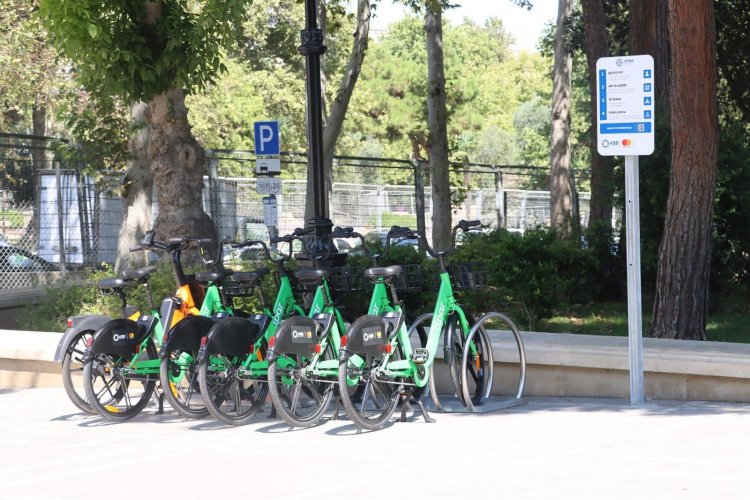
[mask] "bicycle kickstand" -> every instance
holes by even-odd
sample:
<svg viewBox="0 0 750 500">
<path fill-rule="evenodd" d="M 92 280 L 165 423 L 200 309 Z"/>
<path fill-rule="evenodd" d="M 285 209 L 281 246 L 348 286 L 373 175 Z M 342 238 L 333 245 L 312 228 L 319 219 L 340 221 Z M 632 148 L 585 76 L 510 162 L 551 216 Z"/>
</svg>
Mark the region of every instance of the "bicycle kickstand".
<svg viewBox="0 0 750 500">
<path fill-rule="evenodd" d="M 401 391 L 401 407 L 402 405 L 401 415 L 399 421 L 402 422 L 407 422 L 406 413 L 412 409 L 411 404 L 416 403 L 426 423 L 434 423 L 437 421 L 430 416 L 427 410 L 421 400 L 412 398 L 412 391 Z"/>
</svg>

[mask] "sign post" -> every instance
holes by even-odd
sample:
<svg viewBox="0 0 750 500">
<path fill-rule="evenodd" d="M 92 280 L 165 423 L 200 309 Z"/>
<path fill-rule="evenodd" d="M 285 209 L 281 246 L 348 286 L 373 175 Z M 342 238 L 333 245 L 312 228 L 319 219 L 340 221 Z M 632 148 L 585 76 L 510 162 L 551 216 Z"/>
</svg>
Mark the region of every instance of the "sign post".
<svg viewBox="0 0 750 500">
<path fill-rule="evenodd" d="M 282 180 L 275 177 L 281 173 L 280 150 L 280 134 L 278 121 L 255 122 L 254 131 L 256 162 L 256 193 L 269 195 L 262 199 L 264 224 L 268 227 L 270 238 L 278 236 L 278 209 L 276 194 L 280 194 L 282 190 Z"/>
<path fill-rule="evenodd" d="M 625 156 L 626 235 L 627 257 L 628 315 L 630 374 L 630 401 L 635 406 L 645 402 L 643 371 L 641 273 L 640 253 L 639 166 L 639 156 L 652 154 L 654 149 L 654 61 L 650 55 L 600 58 L 597 62 L 597 92 L 598 114 L 597 141 L 599 154 L 603 156 Z"/>
</svg>

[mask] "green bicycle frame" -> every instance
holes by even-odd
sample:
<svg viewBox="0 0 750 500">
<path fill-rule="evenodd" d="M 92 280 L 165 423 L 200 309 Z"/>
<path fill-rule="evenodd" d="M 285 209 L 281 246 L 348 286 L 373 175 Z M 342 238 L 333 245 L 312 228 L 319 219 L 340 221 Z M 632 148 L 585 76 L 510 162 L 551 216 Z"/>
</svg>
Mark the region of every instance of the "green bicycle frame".
<svg viewBox="0 0 750 500">
<path fill-rule="evenodd" d="M 272 311 L 264 308 L 263 312 L 271 318 L 271 322 L 262 337 L 258 339 L 254 345 L 252 353 L 248 355 L 242 364 L 240 376 L 249 376 L 253 378 L 266 377 L 269 362 L 261 357 L 261 348 L 263 344 L 268 342 L 275 334 L 282 321 L 290 316 L 294 313 L 305 315 L 304 310 L 296 303 L 290 279 L 288 275 L 281 275 L 279 288 Z"/>
</svg>

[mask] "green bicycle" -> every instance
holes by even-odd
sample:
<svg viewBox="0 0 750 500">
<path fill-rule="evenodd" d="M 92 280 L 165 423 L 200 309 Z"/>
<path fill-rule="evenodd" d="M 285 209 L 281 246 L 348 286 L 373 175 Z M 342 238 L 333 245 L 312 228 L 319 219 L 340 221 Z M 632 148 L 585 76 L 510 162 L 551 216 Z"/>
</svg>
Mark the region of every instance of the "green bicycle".
<svg viewBox="0 0 750 500">
<path fill-rule="evenodd" d="M 192 317 L 201 313 L 195 306 L 204 302 L 204 291 L 184 273 L 180 260 L 181 253 L 188 248 L 204 244 L 208 241 L 185 238 L 171 240 L 167 243 L 154 241 L 154 233 L 149 231 L 139 246 L 131 249 L 132 251 L 148 249 L 170 253 L 178 287 L 175 297 L 164 298 L 160 311 L 156 309 L 149 288 L 146 292 L 152 314 L 140 314 L 136 321 L 125 318 L 112 320 L 103 325 L 93 336 L 83 357 L 83 380 L 86 399 L 96 413 L 112 421 L 123 421 L 134 417 L 145 407 L 151 397 L 160 378 L 162 359 L 172 360 L 175 354 L 184 344 L 183 337 L 174 331 L 176 326 L 188 321 L 185 325 L 196 327 L 200 323 L 204 329 L 209 318 L 203 317 L 197 320 Z M 172 381 L 181 376 L 168 364 L 169 368 L 161 389 L 167 388 L 177 402 L 176 409 L 191 409 L 176 397 L 177 387 Z M 216 304 L 211 295 L 220 293 L 216 287 L 209 287 L 207 304 Z M 159 410 L 162 411 L 162 397 L 172 401 L 164 389 L 159 396 Z M 157 354 L 157 346 L 161 346 L 164 356 L 161 360 Z M 213 311 L 207 309 L 202 312 L 209 316 Z M 171 339 L 165 337 L 165 330 L 171 333 Z"/>
<path fill-rule="evenodd" d="M 209 397 L 204 398 L 208 410 L 213 417 L 227 425 L 244 425 L 262 408 L 268 393 L 266 379 L 269 362 L 266 358 L 268 342 L 276 333 L 283 320 L 294 315 L 304 315 L 305 311 L 296 301 L 290 276 L 284 265 L 292 258 L 292 242 L 311 232 L 307 229 L 297 229 L 290 235 L 271 239 L 272 244 L 287 243 L 289 250 L 275 258 L 264 241 L 250 240 L 232 245 L 241 248 L 260 246 L 269 261 L 275 264 L 279 279 L 279 288 L 272 308 L 268 310 L 261 282 L 263 278 L 269 271 L 263 268 L 249 274 L 250 280 L 248 288 L 258 287 L 262 308 L 262 313 L 249 315 L 245 318 L 228 318 L 216 324 L 201 340 L 198 362 L 198 380 L 201 392 Z"/>
<path fill-rule="evenodd" d="M 402 420 L 407 407 L 407 401 L 422 390 L 430 383 L 433 364 L 441 336 L 444 337 L 444 356 L 449 368 L 454 389 L 464 406 L 480 404 L 490 393 L 493 377 L 493 360 L 490 338 L 483 326 L 485 320 L 495 316 L 485 315 L 475 322 L 469 313 L 456 301 L 451 275 L 446 259 L 454 252 L 457 230 L 467 231 L 479 225 L 479 221 L 462 221 L 452 229 L 452 245 L 448 251 L 436 252 L 425 243 L 428 253 L 436 259 L 439 267 L 439 288 L 434 312 L 417 319 L 408 330 L 400 323 L 389 317 L 378 315 L 369 315 L 356 320 L 347 333 L 339 360 L 338 382 L 341 388 L 358 384 L 364 386 L 370 401 L 355 401 L 347 397 L 348 392 L 340 390 L 342 401 L 351 418 L 361 429 L 376 430 L 382 428 L 388 421 L 400 399 L 403 403 Z M 398 270 L 386 268 L 367 269 L 367 276 L 375 281 L 376 285 L 385 284 L 398 274 Z M 411 347 L 410 335 L 430 316 L 431 323 L 424 347 Z M 412 238 L 421 236 L 411 230 L 394 226 L 389 234 Z M 510 319 L 502 316 L 513 331 L 518 331 Z M 426 420 L 432 421 L 417 398 Z M 400 309 L 395 295 L 392 307 Z"/>
</svg>

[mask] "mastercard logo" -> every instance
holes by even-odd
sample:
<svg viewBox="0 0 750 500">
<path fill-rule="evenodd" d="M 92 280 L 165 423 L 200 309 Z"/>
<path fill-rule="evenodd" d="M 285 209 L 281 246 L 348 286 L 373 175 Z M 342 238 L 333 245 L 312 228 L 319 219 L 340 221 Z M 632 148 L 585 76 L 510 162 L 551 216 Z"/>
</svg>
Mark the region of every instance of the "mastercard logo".
<svg viewBox="0 0 750 500">
<path fill-rule="evenodd" d="M 622 146 L 627 147 L 633 146 L 632 145 L 632 140 L 628 139 L 623 139 L 621 142 Z"/>
</svg>

